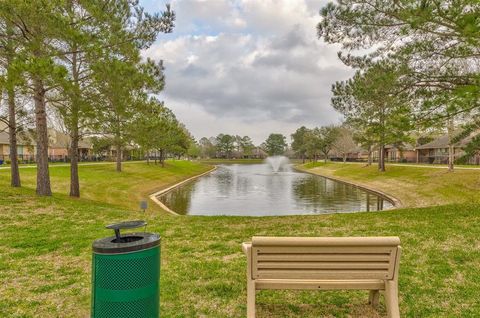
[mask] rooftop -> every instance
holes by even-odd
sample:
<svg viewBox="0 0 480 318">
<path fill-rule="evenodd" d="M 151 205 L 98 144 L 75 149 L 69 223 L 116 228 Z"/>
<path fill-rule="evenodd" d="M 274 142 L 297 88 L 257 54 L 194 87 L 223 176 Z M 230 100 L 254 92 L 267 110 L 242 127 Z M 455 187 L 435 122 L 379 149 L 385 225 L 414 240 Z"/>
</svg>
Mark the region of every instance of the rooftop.
<svg viewBox="0 0 480 318">
<path fill-rule="evenodd" d="M 416 147 L 416 149 L 431 149 L 448 148 L 449 144 L 449 138 L 448 134 L 445 134 L 438 138 L 437 138 L 430 142 L 426 144 L 422 145 Z M 462 147 L 469 143 L 475 134 L 474 134 L 465 138 L 454 144 L 455 147 Z"/>
</svg>

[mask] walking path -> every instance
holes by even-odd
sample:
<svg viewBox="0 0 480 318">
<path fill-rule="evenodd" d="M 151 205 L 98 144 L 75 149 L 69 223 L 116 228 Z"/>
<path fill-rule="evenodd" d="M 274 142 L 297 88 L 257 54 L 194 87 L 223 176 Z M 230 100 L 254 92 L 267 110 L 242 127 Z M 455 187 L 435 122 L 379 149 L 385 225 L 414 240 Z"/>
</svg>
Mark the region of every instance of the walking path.
<svg viewBox="0 0 480 318">
<path fill-rule="evenodd" d="M 116 162 L 90 162 L 88 163 L 79 163 L 79 166 L 84 166 L 103 165 L 116 164 Z M 49 166 L 50 168 L 59 167 L 68 167 L 71 165 L 69 164 L 50 164 Z M 36 165 L 21 165 L 18 167 L 22 169 L 25 168 L 36 168 Z M 141 163 L 145 161 L 124 161 L 126 162 L 122 162 L 122 164 L 126 164 Z M 4 167 L 0 167 L 1 170 L 10 169 L 10 166 Z"/>
</svg>

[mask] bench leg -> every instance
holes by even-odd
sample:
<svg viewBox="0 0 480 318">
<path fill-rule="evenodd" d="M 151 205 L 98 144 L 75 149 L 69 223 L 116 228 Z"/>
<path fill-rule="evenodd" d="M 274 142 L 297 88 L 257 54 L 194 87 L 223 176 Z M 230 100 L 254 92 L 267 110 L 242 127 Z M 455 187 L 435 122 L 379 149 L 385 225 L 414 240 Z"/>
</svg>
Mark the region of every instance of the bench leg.
<svg viewBox="0 0 480 318">
<path fill-rule="evenodd" d="M 256 292 L 255 283 L 253 280 L 249 279 L 247 281 L 247 318 L 255 318 L 255 302 Z"/>
<path fill-rule="evenodd" d="M 386 281 L 385 288 L 385 300 L 387 312 L 387 317 L 390 318 L 400 318 L 399 306 L 398 297 L 398 282 L 395 280 L 389 280 L 391 281 Z"/>
<path fill-rule="evenodd" d="M 371 290 L 369 296 L 369 304 L 373 306 L 375 308 L 377 308 L 379 303 L 379 298 L 380 294 L 379 290 Z"/>
</svg>

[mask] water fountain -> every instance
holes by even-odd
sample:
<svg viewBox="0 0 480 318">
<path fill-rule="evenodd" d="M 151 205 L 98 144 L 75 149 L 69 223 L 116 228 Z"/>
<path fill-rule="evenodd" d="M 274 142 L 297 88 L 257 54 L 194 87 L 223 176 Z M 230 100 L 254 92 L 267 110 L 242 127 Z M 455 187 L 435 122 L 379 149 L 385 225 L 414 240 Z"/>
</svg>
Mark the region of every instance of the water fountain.
<svg viewBox="0 0 480 318">
<path fill-rule="evenodd" d="M 287 157 L 283 156 L 271 156 L 266 159 L 266 161 L 271 167 L 274 173 L 278 173 L 279 171 L 283 171 L 288 170 L 289 166 L 289 160 Z"/>
</svg>

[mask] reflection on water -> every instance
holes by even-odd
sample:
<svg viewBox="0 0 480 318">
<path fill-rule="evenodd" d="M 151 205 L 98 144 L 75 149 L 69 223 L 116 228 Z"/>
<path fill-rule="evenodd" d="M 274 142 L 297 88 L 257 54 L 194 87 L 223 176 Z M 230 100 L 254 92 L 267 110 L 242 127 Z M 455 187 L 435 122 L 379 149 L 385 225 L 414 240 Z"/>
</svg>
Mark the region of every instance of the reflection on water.
<svg viewBox="0 0 480 318">
<path fill-rule="evenodd" d="M 270 166 L 265 164 L 255 164 L 253 165 L 220 165 L 217 170 L 192 182 L 177 188 L 159 197 L 161 201 L 174 211 L 180 214 L 199 215 L 224 215 L 257 216 L 301 214 L 317 214 L 337 212 L 370 211 L 376 211 L 392 207 L 391 203 L 374 194 L 367 192 L 356 187 L 317 176 L 291 171 L 272 172 Z"/>
</svg>

